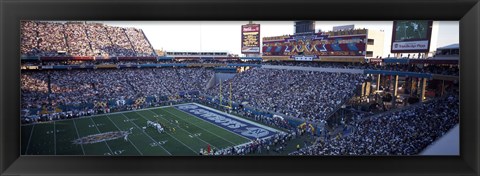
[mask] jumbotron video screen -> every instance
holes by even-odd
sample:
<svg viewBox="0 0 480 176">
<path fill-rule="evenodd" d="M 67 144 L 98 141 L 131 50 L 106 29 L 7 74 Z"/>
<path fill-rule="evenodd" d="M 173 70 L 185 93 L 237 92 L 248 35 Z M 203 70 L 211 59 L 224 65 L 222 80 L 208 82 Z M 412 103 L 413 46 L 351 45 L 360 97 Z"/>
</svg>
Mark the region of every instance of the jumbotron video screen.
<svg viewBox="0 0 480 176">
<path fill-rule="evenodd" d="M 396 41 L 417 40 L 428 39 L 429 27 L 430 29 L 429 21 L 423 21 L 417 20 L 419 21 L 397 21 L 395 32 L 395 41 Z"/>
<path fill-rule="evenodd" d="M 428 29 L 432 21 L 240 21 L 47 21 L 23 20 L 20 27 L 21 111 L 21 155 L 126 156 L 318 156 L 350 156 L 459 155 L 459 40 L 458 21 L 434 21 L 433 29 Z M 409 43 L 397 43 L 391 39 L 403 42 L 426 38 L 429 42 Z M 413 47 L 429 51 L 408 53 Z M 308 30 L 297 30 L 295 26 L 308 26 Z M 436 31 L 431 43 L 429 30 Z"/>
<path fill-rule="evenodd" d="M 425 53 L 432 52 L 429 46 L 436 45 L 431 43 L 433 25 L 433 21 L 419 20 L 414 20 L 412 21 L 406 20 L 404 21 L 394 21 L 393 26 L 393 33 L 391 49 L 391 53 Z M 441 36 L 437 36 L 434 38 L 442 38 Z M 438 27 L 434 28 L 437 29 Z"/>
</svg>

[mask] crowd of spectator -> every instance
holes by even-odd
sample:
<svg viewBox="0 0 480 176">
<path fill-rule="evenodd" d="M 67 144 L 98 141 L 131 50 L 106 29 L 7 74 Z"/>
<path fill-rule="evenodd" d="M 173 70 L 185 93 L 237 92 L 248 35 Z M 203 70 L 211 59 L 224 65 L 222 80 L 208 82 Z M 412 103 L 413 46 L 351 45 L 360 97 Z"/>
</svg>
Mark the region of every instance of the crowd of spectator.
<svg viewBox="0 0 480 176">
<path fill-rule="evenodd" d="M 332 128 L 333 129 L 339 128 L 344 129 L 354 125 L 359 121 L 364 119 L 375 114 L 376 113 L 358 110 L 351 107 L 347 107 L 349 108 L 344 108 L 340 109 L 326 120 L 328 127 Z"/>
<path fill-rule="evenodd" d="M 300 70 L 293 70 L 253 68 L 239 74 L 222 84 L 223 97 L 229 97 L 230 82 L 233 101 L 239 103 L 246 103 L 250 106 L 255 107 L 259 107 L 265 110 L 283 114 L 292 117 L 317 121 L 324 120 L 332 111 L 354 95 L 354 91 L 357 85 L 361 83 L 366 77 L 362 74 L 338 73 L 319 72 Z M 219 98 L 220 86 L 214 86 L 206 92 L 210 95 Z"/>
<path fill-rule="evenodd" d="M 270 117 L 265 115 L 255 114 L 251 112 L 243 110 L 235 110 L 234 112 L 237 114 L 241 115 L 242 117 L 246 117 L 256 121 L 261 122 L 268 125 L 273 126 L 279 127 L 285 129 L 289 129 L 293 127 L 283 118 L 279 117 Z"/>
<path fill-rule="evenodd" d="M 244 145 L 232 147 L 213 152 L 213 155 L 239 155 L 254 154 L 258 154 L 262 153 L 262 148 L 265 152 L 268 150 L 270 150 L 270 146 L 274 146 L 279 145 L 282 147 L 287 144 L 286 143 L 286 139 L 289 135 L 282 133 L 278 133 L 280 134 L 277 134 L 271 138 L 265 139 L 257 139 L 250 142 Z"/>
<path fill-rule="evenodd" d="M 57 56 L 61 55 L 76 56 L 157 56 L 141 29 L 117 27 L 94 23 L 72 22 L 63 23 L 55 22 L 21 21 L 21 54 L 25 56 Z"/>
<path fill-rule="evenodd" d="M 88 70 L 50 71 L 28 71 L 21 74 L 22 109 L 39 108 L 46 106 L 68 105 L 75 106 L 87 103 L 102 101 L 132 99 L 148 96 L 169 96 L 176 95 L 182 91 L 201 90 L 214 97 L 218 98 L 219 84 L 208 90 L 204 90 L 208 81 L 213 75 L 213 70 L 204 68 L 158 68 L 154 69 L 110 69 Z M 450 95 L 445 98 L 432 100 L 426 103 L 410 106 L 398 111 L 387 112 L 377 116 L 367 113 L 352 112 L 350 117 L 333 123 L 353 128 L 353 133 L 343 136 L 330 136 L 326 133 L 313 145 L 304 147 L 290 155 L 416 155 L 459 122 L 458 114 L 459 104 L 458 96 Z M 232 82 L 233 101 L 241 103 L 247 103 L 247 105 L 297 118 L 321 120 L 327 120 L 327 115 L 353 95 L 355 87 L 365 78 L 362 74 L 330 73 L 307 71 L 253 68 L 239 74 L 222 84 L 223 96 L 228 97 L 229 82 Z M 290 140 L 305 132 L 291 126 L 282 118 L 273 118 L 248 112 L 243 109 L 234 109 L 230 113 L 234 113 L 268 125 L 284 128 L 289 133 L 280 133 L 272 138 L 254 140 L 244 145 L 214 151 L 207 155 L 247 155 L 274 152 L 278 153 L 283 151 Z M 93 109 L 79 109 L 74 111 L 45 115 L 51 120 L 97 114 Z"/>
<path fill-rule="evenodd" d="M 130 64 L 206 64 L 204 65 L 213 64 L 262 64 L 259 62 L 246 62 L 238 60 L 229 60 L 225 61 L 215 60 L 171 60 L 142 59 L 136 60 L 129 59 L 125 60 L 119 59 L 121 60 L 115 59 L 98 59 L 94 60 L 66 60 L 60 61 L 56 60 L 36 61 L 22 61 L 21 66 L 32 65 L 38 66 L 49 65 L 92 65 L 115 64 L 121 64 L 125 65 Z"/>
<path fill-rule="evenodd" d="M 250 64 L 273 65 L 308 67 L 336 68 L 345 69 L 366 69 L 379 70 L 398 71 L 413 72 L 459 76 L 459 67 L 452 65 L 431 65 L 421 66 L 402 64 L 391 64 L 385 65 L 362 63 L 345 63 L 323 62 L 272 62 L 250 61 L 242 61 L 237 59 L 227 60 L 218 60 L 214 59 L 210 60 L 195 59 L 185 60 L 154 60 L 118 60 L 100 61 L 96 60 L 76 62 L 66 61 L 59 62 L 49 61 L 37 61 L 35 65 L 54 65 L 58 64 L 65 65 L 77 65 L 79 62 L 82 65 L 97 65 L 101 63 L 108 62 L 115 64 L 168 64 L 172 63 L 191 64 Z M 106 51 L 102 50 L 101 53 L 115 53 L 109 50 L 110 47 L 104 47 Z M 147 56 L 147 54 L 142 55 L 136 54 L 139 56 Z M 32 53 L 36 50 L 28 51 L 28 52 Z"/>
<path fill-rule="evenodd" d="M 205 92 L 218 99 L 218 85 L 206 90 L 206 85 L 215 72 L 211 69 L 203 68 L 167 68 L 141 69 L 133 68 L 131 69 L 108 69 L 49 71 L 26 71 L 21 74 L 22 109 L 39 108 L 46 106 L 56 107 L 60 105 L 78 106 L 95 102 L 103 102 L 115 100 L 133 99 L 149 96 L 174 96 L 182 92 L 195 90 Z M 340 73 L 328 73 L 308 71 L 267 69 L 255 68 L 237 75 L 231 80 L 232 84 L 233 101 L 240 103 L 248 102 L 248 106 L 255 107 L 265 111 L 283 114 L 288 116 L 316 121 L 323 121 L 336 108 L 352 96 L 357 85 L 364 79 L 363 75 Z M 286 121 L 252 113 L 247 111 L 234 111 L 238 114 L 271 125 L 288 128 Z M 224 97 L 228 97 L 228 83 L 223 83 Z M 50 79 L 50 91 L 48 83 Z"/>
<path fill-rule="evenodd" d="M 341 137 L 326 137 L 325 140 L 320 140 L 317 144 L 301 149 L 300 151 L 291 153 L 291 155 L 415 155 L 420 153 L 421 151 L 438 138 L 442 136 L 449 130 L 459 123 L 459 102 L 458 95 L 450 95 L 443 98 L 433 100 L 429 102 L 398 111 L 383 114 L 380 116 L 363 120 L 355 124 L 355 130 L 352 134 Z"/>
<path fill-rule="evenodd" d="M 66 42 L 65 30 L 63 24 L 47 22 L 37 22 L 37 37 L 36 35 L 38 46 L 33 48 L 27 48 L 27 50 L 37 50 L 37 56 L 53 56 L 58 55 L 59 52 L 67 52 L 68 48 Z M 19 45 L 24 48 L 23 44 Z M 20 53 L 23 54 L 25 53 Z"/>
<path fill-rule="evenodd" d="M 379 69 L 383 70 L 400 71 L 416 72 L 423 73 L 437 74 L 458 76 L 459 74 L 459 67 L 457 66 L 441 65 L 433 65 L 421 66 L 402 64 L 389 64 L 385 65 L 381 65 L 383 66 L 377 65 L 367 65 L 369 66 L 365 68 L 368 69 Z"/>
<path fill-rule="evenodd" d="M 69 54 L 75 56 L 89 56 L 93 55 L 93 53 L 91 49 L 90 43 L 85 30 L 85 25 L 82 23 L 68 23 L 64 24 L 65 29 L 65 33 L 67 41 L 68 51 Z"/>
<path fill-rule="evenodd" d="M 200 59 L 196 60 L 134 60 L 136 61 L 128 60 L 113 60 L 101 61 L 97 60 L 87 61 L 81 61 L 77 62 L 73 61 L 38 61 L 31 65 L 98 65 L 103 63 L 118 64 L 168 64 L 172 63 L 191 64 L 251 64 L 274 65 L 308 67 L 336 68 L 347 69 L 368 69 L 379 70 L 402 71 L 424 73 L 439 74 L 446 75 L 450 75 L 459 76 L 459 69 L 457 66 L 439 65 L 430 65 L 419 67 L 414 65 L 400 64 L 380 65 L 376 64 L 358 63 L 343 63 L 321 62 L 270 62 L 252 61 L 230 60 L 205 60 Z M 111 51 L 101 51 L 108 53 Z M 28 62 L 24 62 L 23 65 Z M 103 48 L 108 49 L 109 47 Z"/>
<path fill-rule="evenodd" d="M 164 68 L 162 69 L 149 69 L 142 71 L 134 71 L 132 70 L 131 74 L 125 74 L 125 76 L 129 81 L 134 91 L 140 94 L 149 95 L 169 96 L 176 95 L 182 91 L 194 91 L 192 90 L 203 91 L 206 86 L 208 81 L 214 74 L 213 70 L 204 68 Z"/>
<path fill-rule="evenodd" d="M 258 155 L 266 153 L 266 154 L 275 153 L 279 153 L 285 150 L 289 142 L 290 141 L 301 136 L 302 135 L 306 134 L 304 130 L 298 129 L 292 129 L 285 133 L 284 132 L 275 134 L 275 135 L 269 138 L 263 139 L 256 139 L 252 141 L 242 145 L 238 146 L 230 147 L 211 152 L 212 153 L 202 153 L 199 155 Z"/>
<path fill-rule="evenodd" d="M 87 35 L 90 40 L 91 46 L 93 51 L 95 55 L 106 56 L 111 55 L 115 55 L 114 51 L 109 50 L 107 49 L 112 48 L 112 44 L 106 29 L 104 25 L 98 24 L 91 24 L 85 26 L 86 32 Z"/>
<path fill-rule="evenodd" d="M 333 62 L 310 62 L 290 61 L 267 61 L 262 64 L 269 65 L 274 65 L 289 66 L 308 67 L 313 67 L 332 68 L 361 68 L 362 63 L 353 63 Z"/>
<path fill-rule="evenodd" d="M 269 112 L 264 112 L 260 111 L 260 113 L 255 113 L 243 107 L 233 107 L 228 109 L 223 106 L 221 106 L 215 102 L 210 101 L 206 100 L 205 95 L 203 95 L 202 94 L 203 98 L 196 100 L 200 103 L 215 108 L 213 109 L 218 109 L 226 111 L 242 117 L 248 118 L 252 120 L 266 124 L 270 126 L 273 126 L 285 129 L 291 129 L 292 127 L 288 122 L 287 120 L 286 120 L 282 117 L 273 116 L 272 114 L 268 115 L 266 114 Z"/>
<path fill-rule="evenodd" d="M 459 67 L 455 65 L 425 65 L 419 66 L 412 64 L 383 64 L 383 65 L 371 63 L 358 63 L 324 62 L 285 62 L 273 61 L 269 61 L 262 64 L 269 65 L 296 66 L 303 67 L 314 67 L 331 68 L 354 69 L 364 69 L 383 70 L 396 71 L 415 72 L 436 74 L 451 75 L 459 76 Z"/>
<path fill-rule="evenodd" d="M 22 54 L 29 55 L 34 55 L 38 54 L 38 49 L 36 49 L 38 45 L 38 42 L 37 25 L 35 22 L 31 21 L 23 21 L 21 24 L 21 46 L 20 51 Z"/>
<path fill-rule="evenodd" d="M 132 46 L 131 42 L 127 36 L 124 29 L 122 28 L 115 27 L 111 26 L 106 26 L 107 32 L 110 37 L 112 44 L 111 46 L 104 47 L 109 50 L 111 51 L 109 52 L 117 53 L 117 56 L 136 56 L 136 54 Z"/>
<path fill-rule="evenodd" d="M 142 31 L 138 29 L 134 28 L 126 28 L 125 31 L 128 37 L 131 41 L 137 54 L 137 56 L 152 56 L 153 51 L 154 53 L 153 49 L 150 44 L 146 39 L 146 37 Z"/>
<path fill-rule="evenodd" d="M 85 104 L 96 102 L 103 102 L 113 100 L 135 99 L 148 96 L 172 96 L 177 94 L 182 91 L 203 90 L 206 86 L 207 81 L 214 73 L 212 69 L 198 68 L 162 68 L 160 69 L 120 69 L 80 70 L 58 71 L 43 71 L 23 72 L 21 76 L 22 105 L 22 109 L 26 110 L 32 108 L 41 108 L 44 106 L 57 107 L 57 105 L 79 106 Z M 50 91 L 48 83 L 50 79 Z"/>
</svg>

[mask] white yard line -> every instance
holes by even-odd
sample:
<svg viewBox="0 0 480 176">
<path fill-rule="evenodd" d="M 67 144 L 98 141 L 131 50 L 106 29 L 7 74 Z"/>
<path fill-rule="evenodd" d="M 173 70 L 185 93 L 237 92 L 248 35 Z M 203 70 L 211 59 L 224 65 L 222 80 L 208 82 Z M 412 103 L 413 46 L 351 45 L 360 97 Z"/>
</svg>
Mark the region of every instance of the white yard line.
<svg viewBox="0 0 480 176">
<path fill-rule="evenodd" d="M 199 152 L 197 151 L 196 151 L 189 147 L 189 146 L 182 142 L 172 135 L 165 131 L 165 133 L 173 138 L 184 145 L 185 146 L 195 153 Z M 137 112 L 134 113 L 136 113 L 143 117 L 144 119 L 148 121 L 148 119 L 141 114 Z"/>
<path fill-rule="evenodd" d="M 56 126 L 55 120 L 53 124 L 54 130 L 53 129 L 54 133 L 54 155 L 56 155 L 56 128 L 55 124 Z"/>
<path fill-rule="evenodd" d="M 30 145 L 31 137 L 32 137 L 35 125 L 36 124 L 34 124 L 31 131 L 27 145 L 25 153 L 25 155 L 27 155 L 29 146 Z"/>
<path fill-rule="evenodd" d="M 73 121 L 74 125 L 77 135 L 78 138 L 80 138 L 77 127 L 75 121 L 75 119 L 71 120 Z M 83 145 L 84 144 L 80 143 L 83 154 L 84 155 L 85 155 L 85 151 L 84 150 Z"/>
<path fill-rule="evenodd" d="M 208 123 L 215 125 L 215 126 L 227 131 L 228 132 L 232 133 L 236 135 L 244 138 L 248 140 L 249 141 L 250 141 L 252 140 L 245 137 L 232 132 L 222 127 L 218 126 L 218 125 L 207 121 L 199 118 L 197 117 L 195 117 L 195 118 Z M 234 143 L 229 140 L 226 139 L 208 130 L 198 126 L 194 123 L 190 123 L 197 127 L 202 129 L 220 138 L 234 145 L 238 145 Z M 167 112 L 183 120 L 187 120 L 185 119 L 184 119 L 172 113 L 168 112 L 168 110 L 164 110 Z M 189 115 L 192 115 L 190 114 L 186 113 Z M 185 111 L 180 111 L 183 112 Z"/>
<path fill-rule="evenodd" d="M 136 126 L 139 130 L 143 131 L 144 134 L 146 135 L 153 141 L 157 144 L 159 143 L 144 131 L 142 129 L 137 125 L 131 121 L 128 121 L 131 123 Z M 162 146 L 161 145 L 157 145 L 160 147 L 170 155 L 172 155 L 171 153 Z M 128 120 L 130 120 L 127 116 L 122 113 L 121 115 L 122 115 Z"/>
<path fill-rule="evenodd" d="M 93 120 L 92 118 L 88 118 L 93 122 L 93 124 L 99 133 L 101 133 L 96 124 Z M 114 154 L 110 147 L 106 141 L 103 142 L 106 144 L 112 155 Z"/>
<path fill-rule="evenodd" d="M 207 142 L 203 140 L 199 137 L 197 136 L 198 137 L 194 137 L 205 143 L 206 144 L 207 144 L 216 148 L 219 148 L 215 146 L 214 145 Z M 178 128 L 184 131 L 193 136 L 194 135 L 181 127 L 179 125 Z M 160 119 L 160 118 L 165 120 L 168 121 L 167 119 L 160 117 L 153 117 L 159 119 Z M 148 110 L 149 111 L 157 115 L 161 115 L 154 112 L 154 111 Z M 183 121 L 186 121 L 182 119 L 180 119 Z"/>
<path fill-rule="evenodd" d="M 127 138 L 127 139 L 134 147 L 142 156 L 144 154 L 132 143 L 130 139 Z M 121 130 L 116 124 L 114 121 L 113 122 L 107 114 L 106 116 L 114 125 L 117 129 L 121 131 Z"/>
</svg>

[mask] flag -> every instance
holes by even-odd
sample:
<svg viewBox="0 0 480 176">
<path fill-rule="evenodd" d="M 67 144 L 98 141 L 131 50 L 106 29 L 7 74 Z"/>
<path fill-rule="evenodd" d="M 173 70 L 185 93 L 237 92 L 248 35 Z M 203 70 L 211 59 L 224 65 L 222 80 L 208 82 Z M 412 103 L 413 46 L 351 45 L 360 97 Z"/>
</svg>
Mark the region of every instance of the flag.
<svg viewBox="0 0 480 176">
<path fill-rule="evenodd" d="M 207 148 L 207 153 L 210 153 L 211 149 L 210 145 L 208 143 Z"/>
</svg>

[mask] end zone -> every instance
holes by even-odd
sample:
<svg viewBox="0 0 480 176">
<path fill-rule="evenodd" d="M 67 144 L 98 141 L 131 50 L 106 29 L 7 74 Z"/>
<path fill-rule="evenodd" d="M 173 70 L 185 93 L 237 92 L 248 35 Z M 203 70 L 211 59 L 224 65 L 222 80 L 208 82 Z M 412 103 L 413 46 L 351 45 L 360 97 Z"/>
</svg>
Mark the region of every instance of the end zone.
<svg viewBox="0 0 480 176">
<path fill-rule="evenodd" d="M 195 103 L 189 103 L 187 104 L 174 105 L 175 108 L 181 111 L 201 119 L 224 129 L 225 129 L 250 140 L 270 138 L 276 134 L 285 132 L 263 125 L 254 122 L 226 113 L 222 112 L 218 110 Z"/>
</svg>

